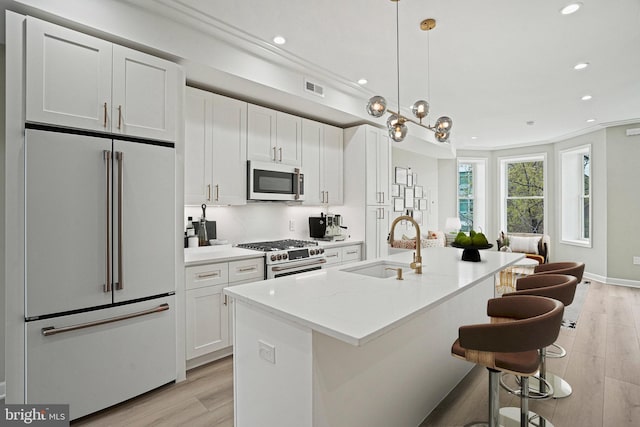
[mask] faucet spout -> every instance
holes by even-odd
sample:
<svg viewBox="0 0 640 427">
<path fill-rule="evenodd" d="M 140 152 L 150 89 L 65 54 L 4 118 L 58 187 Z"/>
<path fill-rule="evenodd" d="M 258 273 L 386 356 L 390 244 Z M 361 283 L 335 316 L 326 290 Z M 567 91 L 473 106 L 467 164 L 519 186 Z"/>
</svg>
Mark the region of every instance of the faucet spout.
<svg viewBox="0 0 640 427">
<path fill-rule="evenodd" d="M 421 233 L 420 228 L 416 221 L 412 217 L 405 215 L 398 217 L 392 222 L 389 237 L 389 244 L 393 246 L 394 238 L 394 231 L 397 223 L 403 220 L 406 220 L 412 223 L 416 229 L 416 252 L 414 255 L 414 259 L 410 266 L 415 272 L 415 274 L 422 274 L 422 268 L 421 245 Z"/>
</svg>

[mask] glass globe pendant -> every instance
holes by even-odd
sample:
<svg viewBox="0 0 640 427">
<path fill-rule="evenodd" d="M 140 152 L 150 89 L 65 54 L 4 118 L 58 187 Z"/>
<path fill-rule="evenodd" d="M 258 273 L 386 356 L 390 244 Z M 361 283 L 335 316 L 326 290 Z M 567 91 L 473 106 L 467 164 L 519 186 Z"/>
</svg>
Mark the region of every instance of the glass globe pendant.
<svg viewBox="0 0 640 427">
<path fill-rule="evenodd" d="M 449 136 L 449 132 L 445 132 L 437 131 L 435 133 L 435 137 L 437 141 L 443 143 L 448 142 Z"/>
<path fill-rule="evenodd" d="M 403 118 L 394 115 L 389 117 L 387 123 L 389 131 L 389 135 L 392 140 L 396 142 L 400 142 L 404 140 L 407 134 L 408 129 Z"/>
<path fill-rule="evenodd" d="M 427 101 L 423 100 L 418 100 L 412 105 L 411 110 L 413 115 L 421 121 L 422 119 L 428 115 L 429 111 L 429 104 Z"/>
<path fill-rule="evenodd" d="M 374 96 L 369 99 L 366 109 L 369 115 L 377 118 L 381 117 L 385 114 L 387 107 L 387 103 L 385 98 L 381 96 Z"/>
<path fill-rule="evenodd" d="M 435 123 L 435 128 L 437 132 L 444 132 L 448 134 L 450 131 L 452 127 L 452 119 L 446 116 L 442 116 L 437 119 Z"/>
</svg>

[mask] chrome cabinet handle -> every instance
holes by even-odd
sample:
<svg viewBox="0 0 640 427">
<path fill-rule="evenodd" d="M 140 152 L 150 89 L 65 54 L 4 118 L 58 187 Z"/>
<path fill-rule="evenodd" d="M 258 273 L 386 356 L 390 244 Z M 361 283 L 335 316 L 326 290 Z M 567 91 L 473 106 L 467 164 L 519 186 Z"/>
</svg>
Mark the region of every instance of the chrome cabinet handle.
<svg viewBox="0 0 640 427">
<path fill-rule="evenodd" d="M 123 216 L 122 212 L 123 194 L 123 169 L 124 157 L 123 152 L 118 151 L 116 154 L 116 158 L 118 162 L 118 209 L 117 213 L 118 217 L 118 228 L 117 232 L 118 236 L 118 281 L 116 284 L 116 290 L 120 290 L 124 289 L 123 259 L 122 249 L 123 247 Z"/>
<path fill-rule="evenodd" d="M 104 106 L 104 116 L 103 127 L 107 128 L 107 104 L 105 101 Z"/>
<path fill-rule="evenodd" d="M 198 279 L 202 279 L 207 278 L 216 277 L 220 276 L 220 273 L 216 271 L 217 272 L 206 273 L 202 274 L 198 274 Z"/>
<path fill-rule="evenodd" d="M 120 130 L 122 126 L 122 107 L 120 104 L 118 107 L 118 130 Z"/>
<path fill-rule="evenodd" d="M 321 259 L 314 262 L 307 263 L 303 264 L 298 264 L 293 266 L 285 267 L 277 266 L 272 268 L 271 270 L 275 272 L 282 271 L 284 271 L 298 268 L 323 264 L 327 262 L 326 259 Z"/>
<path fill-rule="evenodd" d="M 166 302 L 157 307 L 150 309 L 134 313 L 118 316 L 111 318 L 89 322 L 60 328 L 50 327 L 45 327 L 41 329 L 42 335 L 47 336 L 55 335 L 61 333 L 69 332 L 81 329 L 112 323 L 143 316 L 161 312 L 169 310 L 169 306 Z"/>
<path fill-rule="evenodd" d="M 282 162 L 282 155 L 283 157 L 282 151 L 282 147 L 280 147 L 279 150 L 279 162 Z"/>
<path fill-rule="evenodd" d="M 106 270 L 105 275 L 105 283 L 103 287 L 104 293 L 111 292 L 111 243 L 111 199 L 110 194 L 111 172 L 111 156 L 112 154 L 110 150 L 104 150 L 103 155 L 105 160 L 106 176 L 106 240 L 106 249 L 105 266 Z"/>
<path fill-rule="evenodd" d="M 275 146 L 271 149 L 273 149 L 273 160 L 274 162 L 277 161 L 276 156 L 276 148 Z"/>
</svg>

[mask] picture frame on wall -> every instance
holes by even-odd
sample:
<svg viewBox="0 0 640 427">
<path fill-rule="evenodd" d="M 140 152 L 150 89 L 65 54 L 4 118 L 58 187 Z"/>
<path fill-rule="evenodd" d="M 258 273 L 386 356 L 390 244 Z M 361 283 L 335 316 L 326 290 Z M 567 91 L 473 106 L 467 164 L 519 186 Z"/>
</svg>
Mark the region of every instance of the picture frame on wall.
<svg viewBox="0 0 640 427">
<path fill-rule="evenodd" d="M 408 169 L 407 176 L 407 187 L 412 187 L 414 184 L 414 174 L 410 173 L 411 169 Z"/>
<path fill-rule="evenodd" d="M 398 184 L 392 184 L 391 189 L 392 197 L 399 197 L 401 196 L 400 191 L 400 185 Z"/>
<path fill-rule="evenodd" d="M 420 226 L 422 223 L 423 219 L 423 215 L 422 211 L 414 210 L 413 213 L 413 218 Z"/>
<path fill-rule="evenodd" d="M 399 167 L 395 167 L 395 183 L 398 184 L 407 185 L 407 169 L 405 168 Z"/>
<path fill-rule="evenodd" d="M 414 197 L 418 199 L 421 199 L 423 196 L 423 187 L 421 186 L 416 185 L 415 187 L 414 185 Z"/>
<path fill-rule="evenodd" d="M 405 188 L 404 197 L 404 204 L 407 209 L 413 209 L 414 204 L 413 189 L 414 188 Z"/>
<path fill-rule="evenodd" d="M 427 199 L 420 199 L 419 202 L 419 210 L 424 211 L 425 211 L 429 208 L 428 207 Z"/>
<path fill-rule="evenodd" d="M 394 211 L 397 212 L 402 212 L 404 209 L 404 199 L 402 198 L 394 198 Z"/>
</svg>

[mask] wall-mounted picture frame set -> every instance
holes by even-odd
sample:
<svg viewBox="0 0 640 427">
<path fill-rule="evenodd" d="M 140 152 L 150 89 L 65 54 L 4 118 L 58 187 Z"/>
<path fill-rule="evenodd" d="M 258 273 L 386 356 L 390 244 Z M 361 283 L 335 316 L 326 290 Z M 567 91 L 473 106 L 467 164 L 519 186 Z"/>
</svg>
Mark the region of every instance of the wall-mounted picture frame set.
<svg viewBox="0 0 640 427">
<path fill-rule="evenodd" d="M 393 208 L 394 212 L 404 212 L 413 217 L 418 224 L 422 224 L 423 218 L 423 211 L 427 211 L 429 205 L 426 193 L 423 186 L 418 185 L 418 175 L 412 171 L 411 167 L 400 167 L 396 166 L 394 169 L 394 182 L 391 186 L 391 194 L 393 198 Z"/>
</svg>

